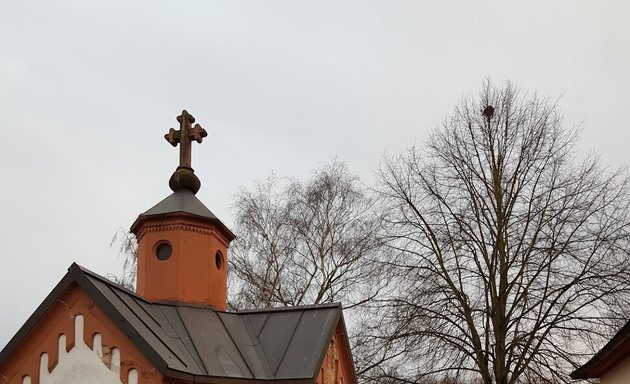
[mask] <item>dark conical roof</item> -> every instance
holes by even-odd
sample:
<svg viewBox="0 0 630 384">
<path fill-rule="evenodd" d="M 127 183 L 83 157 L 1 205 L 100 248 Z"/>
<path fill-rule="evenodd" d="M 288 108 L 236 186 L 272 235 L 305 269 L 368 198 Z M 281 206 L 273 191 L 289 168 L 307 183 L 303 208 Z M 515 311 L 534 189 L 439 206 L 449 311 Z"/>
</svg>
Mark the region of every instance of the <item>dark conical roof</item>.
<svg viewBox="0 0 630 384">
<path fill-rule="evenodd" d="M 139 216 L 147 216 L 178 212 L 183 212 L 207 218 L 218 220 L 218 219 L 195 195 L 192 191 L 183 189 L 176 191 Z"/>
<path fill-rule="evenodd" d="M 131 232 L 138 235 L 137 231 L 141 223 L 154 217 L 180 213 L 192 215 L 204 220 L 213 222 L 229 241 L 233 240 L 235 236 L 216 215 L 205 206 L 195 195 L 191 190 L 182 189 L 173 193 L 145 212 L 139 215 L 135 222 L 131 225 Z"/>
</svg>

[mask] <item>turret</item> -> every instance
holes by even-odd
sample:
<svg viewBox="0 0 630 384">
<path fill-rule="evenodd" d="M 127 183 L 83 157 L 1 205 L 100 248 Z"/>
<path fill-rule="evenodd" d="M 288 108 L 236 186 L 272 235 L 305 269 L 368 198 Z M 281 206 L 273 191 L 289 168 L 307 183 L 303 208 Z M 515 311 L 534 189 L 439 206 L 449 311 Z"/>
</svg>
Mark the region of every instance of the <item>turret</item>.
<svg viewBox="0 0 630 384">
<path fill-rule="evenodd" d="M 235 236 L 195 195 L 202 185 L 191 166 L 191 146 L 193 139 L 200 144 L 207 133 L 199 124 L 191 127 L 195 120 L 185 109 L 177 119 L 181 125 L 179 130 L 171 129 L 164 137 L 174 146 L 180 145 L 180 164 L 169 180 L 169 185 L 173 193 L 137 218 L 131 228 L 137 239 L 137 293 L 148 300 L 165 302 L 184 302 L 210 305 L 221 310 L 226 310 L 227 292 L 227 266 L 228 246 Z"/>
</svg>

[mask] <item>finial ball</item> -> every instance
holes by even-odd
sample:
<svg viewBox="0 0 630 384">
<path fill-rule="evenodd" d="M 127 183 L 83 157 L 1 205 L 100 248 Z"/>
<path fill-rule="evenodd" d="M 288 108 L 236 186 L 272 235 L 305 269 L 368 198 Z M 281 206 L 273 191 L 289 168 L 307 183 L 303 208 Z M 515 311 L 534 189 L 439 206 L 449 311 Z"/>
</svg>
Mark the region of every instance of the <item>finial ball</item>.
<svg viewBox="0 0 630 384">
<path fill-rule="evenodd" d="M 180 190 L 189 190 L 196 194 L 199 190 L 201 186 L 201 183 L 198 177 L 194 174 L 194 170 L 191 168 L 183 166 L 179 166 L 173 174 L 169 180 L 169 186 L 174 193 Z"/>
</svg>

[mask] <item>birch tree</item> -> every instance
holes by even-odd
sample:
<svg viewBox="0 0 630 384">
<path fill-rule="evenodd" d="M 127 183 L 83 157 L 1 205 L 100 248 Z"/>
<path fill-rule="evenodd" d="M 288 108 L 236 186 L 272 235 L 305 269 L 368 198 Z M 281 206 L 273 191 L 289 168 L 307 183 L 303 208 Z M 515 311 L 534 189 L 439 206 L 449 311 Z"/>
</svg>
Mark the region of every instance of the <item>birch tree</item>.
<svg viewBox="0 0 630 384">
<path fill-rule="evenodd" d="M 243 189 L 235 198 L 236 233 L 238 238 L 230 249 L 230 305 L 237 309 L 283 306 L 306 305 L 339 302 L 343 304 L 358 378 L 361 383 L 382 377 L 381 367 L 393 357 L 389 348 L 377 348 L 380 338 L 378 310 L 381 306 L 377 300 L 388 287 L 383 267 L 378 261 L 383 251 L 380 233 L 380 217 L 374 210 L 375 200 L 358 178 L 350 173 L 345 164 L 335 161 L 314 171 L 309 180 L 282 179 L 273 175 L 249 189 Z"/>
<path fill-rule="evenodd" d="M 230 258 L 230 272 L 238 281 L 232 281 L 237 288 L 231 298 L 233 305 L 241 308 L 267 306 L 315 304 L 338 301 L 350 308 L 369 302 L 377 295 L 382 285 L 376 277 L 379 267 L 374 261 L 381 249 L 378 217 L 372 211 L 373 202 L 357 178 L 349 173 L 345 164 L 336 161 L 315 171 L 309 181 L 285 180 L 272 176 L 262 182 L 258 182 L 252 191 L 244 189 L 235 197 L 236 229 L 238 240 L 234 242 Z"/>
</svg>

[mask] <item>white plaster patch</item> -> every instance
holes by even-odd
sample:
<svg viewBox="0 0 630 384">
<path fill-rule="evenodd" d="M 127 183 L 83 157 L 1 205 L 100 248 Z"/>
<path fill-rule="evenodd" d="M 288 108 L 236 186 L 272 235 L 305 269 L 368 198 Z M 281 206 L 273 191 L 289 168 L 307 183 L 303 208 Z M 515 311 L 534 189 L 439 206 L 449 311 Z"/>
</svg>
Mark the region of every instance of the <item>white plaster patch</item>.
<svg viewBox="0 0 630 384">
<path fill-rule="evenodd" d="M 84 317 L 78 314 L 75 318 L 75 346 L 67 352 L 65 335 L 59 336 L 59 356 L 58 363 L 52 372 L 48 372 L 48 353 L 42 353 L 40 360 L 40 384 L 81 384 L 85 383 L 96 384 L 122 384 L 120 377 L 120 351 L 116 348 L 111 349 L 111 359 L 108 367 L 104 361 L 100 333 L 94 336 L 93 349 L 89 348 L 84 339 Z M 132 368 L 129 372 L 129 384 L 138 384 L 138 372 Z M 31 379 L 28 375 L 23 377 L 23 384 L 31 384 Z"/>
<path fill-rule="evenodd" d="M 138 384 L 138 373 L 136 369 L 132 369 L 129 371 L 128 378 L 128 384 Z"/>
</svg>

